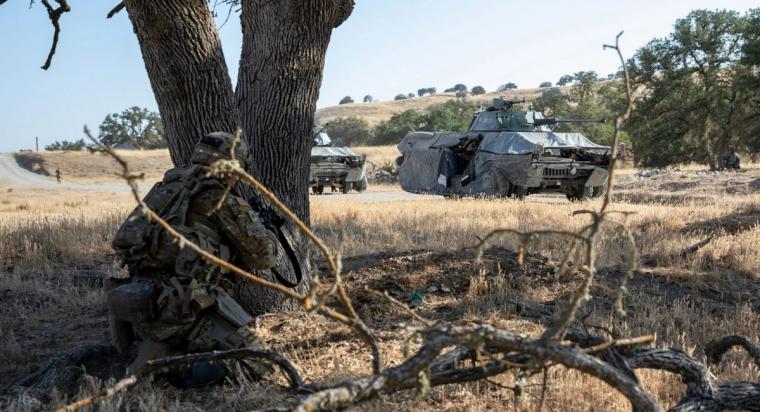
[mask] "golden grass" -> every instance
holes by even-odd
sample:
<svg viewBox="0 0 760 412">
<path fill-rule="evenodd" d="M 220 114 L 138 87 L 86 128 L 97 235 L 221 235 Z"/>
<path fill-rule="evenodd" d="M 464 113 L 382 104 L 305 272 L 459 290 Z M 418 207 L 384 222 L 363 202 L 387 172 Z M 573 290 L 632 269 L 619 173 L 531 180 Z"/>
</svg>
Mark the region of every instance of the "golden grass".
<svg viewBox="0 0 760 412">
<path fill-rule="evenodd" d="M 115 161 L 110 157 L 101 153 L 65 151 L 43 152 L 21 152 L 15 154 L 18 162 L 26 168 L 40 174 L 50 176 L 54 178 L 56 169 L 61 170 L 64 182 L 83 183 L 107 183 L 120 182 L 119 168 Z M 163 177 L 163 173 L 172 166 L 168 150 L 163 149 L 155 150 L 118 150 L 119 154 L 127 160 L 134 169 L 145 173 L 147 181 L 158 181 Z"/>
<path fill-rule="evenodd" d="M 471 245 L 494 228 L 577 230 L 588 218 L 571 216 L 574 210 L 596 206 L 596 201 L 572 205 L 560 199 L 529 197 L 527 201 L 474 199 L 362 202 L 349 195 L 330 198 L 312 197 L 312 224 L 319 235 L 335 248 L 344 230 L 345 277 L 359 312 L 379 334 L 388 365 L 401 361 L 406 333 L 398 324 L 410 321 L 404 313 L 361 292 L 364 286 L 385 289 L 404 301 L 412 290 L 425 291 L 427 302 L 419 311 L 429 318 L 485 319 L 502 327 L 535 336 L 542 330 L 540 320 L 518 311 L 514 301 L 554 310 L 581 279 L 577 269 L 558 279 L 551 272 L 567 243 L 560 239 L 542 239 L 529 247 L 530 255 L 524 273 L 514 262 L 515 240 L 500 241 L 481 265 L 473 263 Z M 742 334 L 758 342 L 760 279 L 760 196 L 752 185 L 760 174 L 754 166 L 748 171 L 690 185 L 673 186 L 671 181 L 688 182 L 698 179 L 692 169 L 684 179 L 677 173 L 655 179 L 637 181 L 631 172 L 623 172 L 623 202 L 614 203 L 614 209 L 635 212 L 627 220 L 635 234 L 644 267 L 633 279 L 626 302 L 630 317 L 623 321 L 610 315 L 609 306 L 620 278 L 625 245 L 612 227 L 606 228 L 599 242 L 600 272 L 589 307 L 593 310 L 588 322 L 607 328 L 614 326 L 624 335 L 656 333 L 659 345 L 680 347 L 698 357 L 706 342 L 722 334 Z M 125 192 L 116 194 L 16 189 L 2 194 L 0 216 L 0 307 L 5 315 L 0 326 L 0 385 L 39 364 L 57 351 L 106 339 L 102 293 L 80 280 L 89 273 L 118 274 L 109 246 L 112 233 L 133 205 Z M 370 372 L 370 354 L 346 328 L 314 315 L 280 314 L 262 317 L 257 332 L 266 342 L 292 360 L 307 379 L 333 381 Z M 251 409 L 291 403 L 295 399 L 275 383 L 245 383 L 189 392 L 142 384 L 132 392 L 109 401 L 102 409 L 173 410 Z M 531 385 L 517 402 L 510 391 L 486 382 L 435 388 L 420 401 L 410 392 L 385 397 L 354 410 L 535 410 L 541 387 Z M 626 400 L 598 380 L 556 367 L 550 371 L 546 410 L 631 410 Z M 656 399 L 667 407 L 674 405 L 685 389 L 672 374 L 644 370 L 636 372 Z M 720 377 L 755 381 L 759 371 L 741 355 L 732 354 L 716 372 Z M 709 244 L 692 255 L 682 251 L 709 236 L 715 236 Z M 28 399 L 18 398 L 3 406 L 18 410 L 29 409 Z M 514 385 L 515 378 L 508 373 L 493 380 L 501 385 Z M 451 287 L 451 293 L 426 292 L 431 285 Z M 657 194 L 682 199 L 668 204 L 655 200 Z M 392 152 L 386 147 L 370 155 L 378 159 Z M 102 383 L 95 382 L 81 390 L 90 393 Z M 46 407 L 59 405 L 64 401 L 55 397 Z M 528 385 L 540 384 L 540 378 L 531 378 Z"/>
</svg>

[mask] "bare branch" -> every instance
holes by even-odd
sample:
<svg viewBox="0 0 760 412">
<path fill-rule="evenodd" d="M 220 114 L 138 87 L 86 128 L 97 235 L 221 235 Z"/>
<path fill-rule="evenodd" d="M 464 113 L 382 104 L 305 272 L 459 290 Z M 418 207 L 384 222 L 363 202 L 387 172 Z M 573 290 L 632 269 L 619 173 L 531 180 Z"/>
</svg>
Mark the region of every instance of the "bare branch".
<svg viewBox="0 0 760 412">
<path fill-rule="evenodd" d="M 115 6 L 107 15 L 107 19 L 109 19 L 111 18 L 122 10 L 126 7 L 124 3 L 122 2 L 121 2 Z"/>
<path fill-rule="evenodd" d="M 58 45 L 60 30 L 60 26 L 59 21 L 62 14 L 71 10 L 71 8 L 66 0 L 55 0 L 59 7 L 55 8 L 55 9 L 50 5 L 49 0 L 41 0 L 47 11 L 49 17 L 54 28 L 53 41 L 47 59 L 41 68 L 46 71 L 50 66 Z"/>
<path fill-rule="evenodd" d="M 706 345 L 705 352 L 711 362 L 715 364 L 719 364 L 724 354 L 734 346 L 741 346 L 752 357 L 756 365 L 760 368 L 760 348 L 753 343 L 748 339 L 742 336 L 736 335 L 730 335 L 711 341 Z"/>
</svg>

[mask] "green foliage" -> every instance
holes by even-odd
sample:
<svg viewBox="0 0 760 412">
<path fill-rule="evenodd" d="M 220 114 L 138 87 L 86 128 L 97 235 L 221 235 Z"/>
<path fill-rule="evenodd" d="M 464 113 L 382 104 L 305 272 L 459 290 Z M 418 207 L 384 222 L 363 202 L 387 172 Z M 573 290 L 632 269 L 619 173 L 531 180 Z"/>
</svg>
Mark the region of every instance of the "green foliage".
<svg viewBox="0 0 760 412">
<path fill-rule="evenodd" d="M 471 89 L 471 93 L 474 95 L 481 95 L 486 93 L 486 90 L 481 86 L 475 86 Z"/>
<path fill-rule="evenodd" d="M 374 99 L 373 96 L 372 96 L 368 94 L 364 96 L 363 101 L 365 103 L 369 103 L 373 102 Z"/>
<path fill-rule="evenodd" d="M 571 83 L 574 81 L 574 77 L 571 75 L 565 75 L 561 76 L 557 83 L 558 86 L 566 86 L 566 85 Z"/>
<path fill-rule="evenodd" d="M 408 99 L 408 96 L 402 93 L 403 94 L 397 94 L 394 98 L 394 100 L 404 100 Z"/>
<path fill-rule="evenodd" d="M 602 124 L 596 123 L 564 124 L 557 125 L 554 130 L 558 132 L 578 132 L 583 134 L 594 142 L 601 144 L 610 144 L 614 125 L 612 121 L 624 107 L 625 99 L 622 82 L 611 82 L 597 89 L 591 87 L 582 93 L 574 91 L 568 94 L 563 93 L 559 88 L 546 88 L 539 97 L 532 102 L 533 109 L 542 112 L 548 117 L 555 117 L 561 120 L 586 119 L 593 120 L 604 119 L 608 121 Z M 620 138 L 623 143 L 630 144 L 630 138 L 627 133 L 621 132 Z"/>
<path fill-rule="evenodd" d="M 552 87 L 552 82 L 548 81 L 546 81 L 541 83 L 540 82 L 539 88 L 545 88 Z"/>
<path fill-rule="evenodd" d="M 447 131 L 462 132 L 467 131 L 473 115 L 478 107 L 474 102 L 460 99 L 453 99 L 441 104 L 433 106 L 425 112 L 418 112 L 414 110 L 409 110 L 396 114 L 386 121 L 379 123 L 374 129 L 371 144 L 376 145 L 397 144 L 406 133 L 413 130 L 420 131 Z"/>
<path fill-rule="evenodd" d="M 582 102 L 589 98 L 593 97 L 594 93 L 594 84 L 599 81 L 599 77 L 595 71 L 581 71 L 573 74 L 573 92 L 578 102 Z"/>
<path fill-rule="evenodd" d="M 371 136 L 371 132 L 368 123 L 363 119 L 353 116 L 349 117 L 342 117 L 331 120 L 324 130 L 335 144 L 348 146 L 365 145 L 369 143 Z"/>
<path fill-rule="evenodd" d="M 672 33 L 665 38 L 655 39 L 637 51 L 631 67 L 635 87 L 643 88 L 648 91 L 638 103 L 627 128 L 632 136 L 638 163 L 649 166 L 663 166 L 676 163 L 698 162 L 718 166 L 718 160 L 731 143 L 741 151 L 756 153 L 760 150 L 758 140 L 760 112 L 760 83 L 755 52 L 760 11 L 754 9 L 743 16 L 736 12 L 723 10 L 695 10 L 685 18 L 677 20 Z"/>
<path fill-rule="evenodd" d="M 468 92 L 468 88 L 466 85 L 462 84 L 457 84 L 452 87 L 445 90 L 444 92 L 454 92 L 458 93 L 461 92 L 466 93 Z"/>
<path fill-rule="evenodd" d="M 99 139 L 101 143 L 113 146 L 119 144 L 131 144 L 138 148 L 145 149 L 163 148 L 167 147 L 167 143 L 164 137 L 164 130 L 160 115 L 145 108 L 140 108 L 135 106 L 125 110 L 120 114 L 115 113 L 108 115 L 99 127 Z"/>
<path fill-rule="evenodd" d="M 514 89 L 517 89 L 518 87 L 515 83 L 511 82 L 499 86 L 497 89 L 497 92 L 502 92 Z"/>
<path fill-rule="evenodd" d="M 349 96 L 344 96 L 339 102 L 340 105 L 354 103 L 354 100 Z"/>
<path fill-rule="evenodd" d="M 408 132 L 412 130 L 416 130 L 419 126 L 420 116 L 417 111 L 410 109 L 392 116 L 389 120 L 381 122 L 374 128 L 371 144 L 376 145 L 397 144 L 403 136 Z"/>
<path fill-rule="evenodd" d="M 422 88 L 418 89 L 417 94 L 420 98 L 421 97 L 427 94 L 427 95 L 431 95 L 436 93 L 436 88 L 434 87 L 430 87 L 426 88 Z"/>
<path fill-rule="evenodd" d="M 45 151 L 81 151 L 88 147 L 84 139 L 80 139 L 76 141 L 66 141 L 68 140 L 56 141 L 49 145 L 45 146 Z"/>
</svg>

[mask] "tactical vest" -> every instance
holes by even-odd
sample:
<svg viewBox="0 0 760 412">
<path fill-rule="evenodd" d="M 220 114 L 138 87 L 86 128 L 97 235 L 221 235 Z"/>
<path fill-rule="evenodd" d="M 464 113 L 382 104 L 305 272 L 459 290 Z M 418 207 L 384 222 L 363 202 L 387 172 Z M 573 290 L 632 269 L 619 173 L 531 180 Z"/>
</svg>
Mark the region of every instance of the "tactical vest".
<svg viewBox="0 0 760 412">
<path fill-rule="evenodd" d="M 203 281 L 209 281 L 210 276 L 216 271 L 216 267 L 201 258 L 189 248 L 181 248 L 171 235 L 144 214 L 139 205 L 132 212 L 116 233 L 111 245 L 124 264 L 129 265 L 130 275 L 144 278 L 163 277 L 162 274 L 172 276 L 176 274 L 190 276 Z M 225 260 L 230 258 L 230 249 L 222 243 L 222 236 L 213 228 L 205 225 L 201 227 L 187 227 L 186 220 L 191 199 L 210 185 L 219 183 L 208 179 L 204 179 L 201 167 L 196 165 L 186 168 L 177 168 L 167 171 L 162 181 L 153 186 L 144 199 L 145 204 L 181 234 L 207 251 Z"/>
</svg>

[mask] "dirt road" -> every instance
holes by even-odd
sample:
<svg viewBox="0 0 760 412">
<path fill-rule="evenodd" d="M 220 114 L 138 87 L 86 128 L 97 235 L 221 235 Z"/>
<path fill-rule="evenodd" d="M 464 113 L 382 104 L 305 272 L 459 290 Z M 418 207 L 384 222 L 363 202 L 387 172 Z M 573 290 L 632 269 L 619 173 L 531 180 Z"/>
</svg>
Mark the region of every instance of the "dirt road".
<svg viewBox="0 0 760 412">
<path fill-rule="evenodd" d="M 69 183 L 65 181 L 65 175 L 61 184 L 56 182 L 55 178 L 44 176 L 30 171 L 19 166 L 12 154 L 6 153 L 0 153 L 0 186 L 24 188 L 59 189 L 86 190 L 106 192 L 124 192 L 129 190 L 126 184 L 85 184 Z"/>
<path fill-rule="evenodd" d="M 48 189 L 54 190 L 59 189 L 84 190 L 103 192 L 123 192 L 128 191 L 127 185 L 118 183 L 98 183 L 94 184 L 72 183 L 67 182 L 64 174 L 63 182 L 59 184 L 54 178 L 41 175 L 30 171 L 18 165 L 12 154 L 6 153 L 0 153 L 0 186 L 10 187 Z M 371 191 L 360 193 L 353 192 L 348 194 L 332 193 L 316 196 L 310 194 L 310 200 L 325 201 L 350 201 L 369 202 L 392 201 L 421 200 L 444 200 L 444 196 L 412 194 L 399 189 L 375 192 Z M 566 202 L 564 195 L 543 194 L 529 196 L 526 200 L 547 203 L 553 203 Z M 141 186 L 141 191 L 146 191 L 149 186 L 144 182 Z"/>
</svg>

